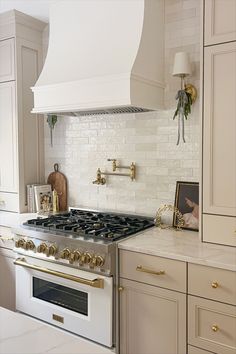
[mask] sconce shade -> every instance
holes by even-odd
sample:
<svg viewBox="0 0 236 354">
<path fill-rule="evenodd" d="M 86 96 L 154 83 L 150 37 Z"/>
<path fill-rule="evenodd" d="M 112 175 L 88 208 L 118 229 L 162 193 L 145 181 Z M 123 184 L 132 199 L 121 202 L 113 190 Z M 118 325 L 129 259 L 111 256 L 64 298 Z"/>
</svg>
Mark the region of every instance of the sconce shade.
<svg viewBox="0 0 236 354">
<path fill-rule="evenodd" d="M 181 77 L 182 76 L 187 76 L 191 74 L 191 68 L 188 53 L 184 52 L 179 52 L 175 54 L 175 57 L 173 71 L 172 75 Z"/>
</svg>

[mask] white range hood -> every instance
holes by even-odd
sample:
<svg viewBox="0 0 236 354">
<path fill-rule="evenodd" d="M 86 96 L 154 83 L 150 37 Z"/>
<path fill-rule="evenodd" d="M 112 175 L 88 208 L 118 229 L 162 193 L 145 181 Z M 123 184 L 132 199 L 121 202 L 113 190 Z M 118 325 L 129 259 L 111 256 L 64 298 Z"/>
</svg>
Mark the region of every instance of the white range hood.
<svg viewBox="0 0 236 354">
<path fill-rule="evenodd" d="M 78 115 L 148 111 L 163 108 L 164 84 L 164 0 L 58 0 L 51 4 L 50 13 L 50 31 L 48 52 L 43 69 L 39 78 L 32 90 L 34 94 L 34 104 L 33 113 L 55 113 L 65 115 Z"/>
</svg>

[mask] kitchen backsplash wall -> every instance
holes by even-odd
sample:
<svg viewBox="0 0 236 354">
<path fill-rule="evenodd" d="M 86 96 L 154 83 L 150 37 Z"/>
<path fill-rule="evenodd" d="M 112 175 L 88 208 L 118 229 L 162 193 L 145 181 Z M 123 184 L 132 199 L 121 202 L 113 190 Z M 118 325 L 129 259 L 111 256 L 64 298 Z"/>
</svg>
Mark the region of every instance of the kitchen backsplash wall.
<svg viewBox="0 0 236 354">
<path fill-rule="evenodd" d="M 165 0 L 165 30 L 166 90 L 166 110 L 151 113 L 90 117 L 60 117 L 54 129 L 54 146 L 50 147 L 49 130 L 45 123 L 45 156 L 46 178 L 52 170 L 54 162 L 59 162 L 60 170 L 68 177 L 69 187 L 69 205 L 76 205 L 91 208 L 105 209 L 150 215 L 154 215 L 156 211 L 161 204 L 174 202 L 176 180 L 199 181 L 199 156 L 200 138 L 199 115 L 199 100 L 194 104 L 192 114 L 186 122 L 186 144 L 181 143 L 176 147 L 177 131 L 177 122 L 172 119 L 176 103 L 174 98 L 180 83 L 178 78 L 172 78 L 171 74 L 175 52 L 186 51 L 190 53 L 194 71 L 190 80 L 199 89 L 199 57 L 200 37 L 199 0 Z M 101 186 L 93 185 L 92 181 L 96 179 L 96 171 L 98 167 L 107 171 L 112 171 L 111 162 L 107 162 L 107 158 L 116 158 L 120 164 L 125 165 L 135 162 L 137 167 L 137 180 L 133 182 L 127 177 L 119 177 L 107 176 L 107 185 Z"/>
</svg>

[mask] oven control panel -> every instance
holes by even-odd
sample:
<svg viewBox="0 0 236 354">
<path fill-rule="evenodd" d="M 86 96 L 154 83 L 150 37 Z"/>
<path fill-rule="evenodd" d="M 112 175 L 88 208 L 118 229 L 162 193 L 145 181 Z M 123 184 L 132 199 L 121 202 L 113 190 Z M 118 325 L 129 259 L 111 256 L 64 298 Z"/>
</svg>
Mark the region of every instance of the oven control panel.
<svg viewBox="0 0 236 354">
<path fill-rule="evenodd" d="M 92 269 L 96 271 L 100 270 L 105 271 L 107 267 L 105 254 L 99 254 L 91 250 L 81 248 L 63 247 L 59 247 L 56 243 L 52 243 L 36 239 L 32 240 L 24 237 L 20 237 L 15 240 L 15 250 L 19 253 L 29 254 L 38 258 L 50 258 L 48 259 L 61 262 L 65 264 Z"/>
</svg>

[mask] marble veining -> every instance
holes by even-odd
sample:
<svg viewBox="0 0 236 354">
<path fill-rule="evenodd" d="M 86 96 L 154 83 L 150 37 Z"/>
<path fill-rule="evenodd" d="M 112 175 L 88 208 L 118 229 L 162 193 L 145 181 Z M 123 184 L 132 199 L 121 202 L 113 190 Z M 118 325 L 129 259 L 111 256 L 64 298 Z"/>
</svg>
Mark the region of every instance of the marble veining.
<svg viewBox="0 0 236 354">
<path fill-rule="evenodd" d="M 136 252 L 159 256 L 183 261 L 193 263 L 199 264 L 236 271 L 236 248 L 226 246 L 203 243 L 199 241 L 198 233 L 186 230 L 177 231 L 169 229 L 165 230 L 154 227 L 123 241 L 120 241 L 118 246 L 119 248 Z"/>
<path fill-rule="evenodd" d="M 67 354 L 73 353 L 80 354 L 114 354 L 114 351 L 80 337 L 64 331 L 58 328 L 52 326 L 31 318 L 19 313 L 15 313 L 0 307 L 0 354 L 44 354 L 42 353 Z"/>
</svg>

